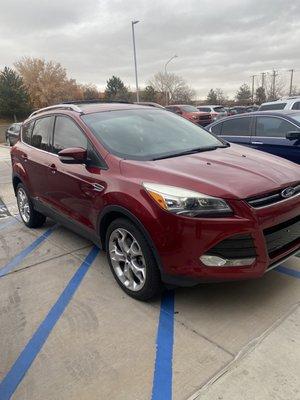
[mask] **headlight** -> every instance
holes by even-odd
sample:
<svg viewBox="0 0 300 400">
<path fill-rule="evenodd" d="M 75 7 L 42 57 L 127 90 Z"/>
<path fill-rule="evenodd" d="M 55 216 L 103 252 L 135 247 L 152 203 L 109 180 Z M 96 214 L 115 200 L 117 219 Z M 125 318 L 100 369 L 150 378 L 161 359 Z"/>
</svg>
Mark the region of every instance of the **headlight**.
<svg viewBox="0 0 300 400">
<path fill-rule="evenodd" d="M 229 205 L 222 199 L 214 197 L 182 188 L 152 183 L 143 183 L 143 186 L 155 202 L 162 208 L 175 214 L 191 217 L 220 217 L 226 215 L 232 215 L 233 212 Z"/>
</svg>

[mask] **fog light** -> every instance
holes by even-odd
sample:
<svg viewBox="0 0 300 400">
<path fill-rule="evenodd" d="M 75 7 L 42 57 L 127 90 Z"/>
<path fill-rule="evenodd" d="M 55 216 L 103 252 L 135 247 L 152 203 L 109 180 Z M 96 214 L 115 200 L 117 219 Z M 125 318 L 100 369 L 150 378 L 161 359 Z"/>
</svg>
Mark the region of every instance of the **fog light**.
<svg viewBox="0 0 300 400">
<path fill-rule="evenodd" d="M 221 257 L 213 255 L 204 255 L 200 257 L 200 261 L 205 265 L 211 267 L 233 267 L 250 266 L 255 260 L 255 258 L 231 259 L 225 259 Z"/>
</svg>

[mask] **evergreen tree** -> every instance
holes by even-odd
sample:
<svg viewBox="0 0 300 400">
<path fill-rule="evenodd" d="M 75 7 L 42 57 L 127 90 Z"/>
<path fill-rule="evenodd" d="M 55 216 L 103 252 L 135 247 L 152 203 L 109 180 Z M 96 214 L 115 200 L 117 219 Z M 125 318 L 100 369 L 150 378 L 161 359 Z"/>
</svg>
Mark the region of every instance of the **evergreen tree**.
<svg viewBox="0 0 300 400">
<path fill-rule="evenodd" d="M 0 115 L 7 117 L 12 117 L 16 116 L 23 117 L 30 111 L 29 97 L 22 78 L 13 70 L 7 67 L 5 67 L 3 71 L 0 72 Z"/>
<path fill-rule="evenodd" d="M 214 89 L 210 89 L 210 90 L 207 96 L 207 103 L 209 104 L 213 104 L 211 105 L 217 104 L 218 100 L 217 94 Z"/>
<path fill-rule="evenodd" d="M 256 103 L 260 104 L 266 102 L 266 94 L 265 89 L 261 86 L 256 89 L 255 98 Z"/>
<path fill-rule="evenodd" d="M 130 94 L 127 88 L 119 77 L 113 76 L 107 81 L 107 85 L 105 91 L 105 98 L 106 100 L 110 100 L 119 101 L 117 100 L 125 101 L 129 101 L 130 99 Z"/>
<path fill-rule="evenodd" d="M 247 105 L 252 103 L 252 94 L 249 85 L 248 85 L 244 83 L 239 89 L 237 92 L 236 97 L 237 101 L 241 104 Z"/>
<path fill-rule="evenodd" d="M 149 85 L 148 86 L 147 85 L 142 93 L 142 97 L 143 101 L 156 102 L 156 92 L 153 86 Z"/>
</svg>

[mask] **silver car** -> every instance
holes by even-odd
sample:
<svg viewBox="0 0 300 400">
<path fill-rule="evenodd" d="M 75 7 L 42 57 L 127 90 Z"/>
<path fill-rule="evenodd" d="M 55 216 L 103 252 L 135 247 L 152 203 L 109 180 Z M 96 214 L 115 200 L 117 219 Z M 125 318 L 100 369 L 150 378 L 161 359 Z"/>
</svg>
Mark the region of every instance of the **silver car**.
<svg viewBox="0 0 300 400">
<path fill-rule="evenodd" d="M 196 107 L 198 108 L 197 109 L 202 112 L 210 112 L 211 116 L 213 121 L 223 118 L 227 116 L 227 112 L 225 108 L 223 106 L 219 105 L 200 105 Z"/>
</svg>

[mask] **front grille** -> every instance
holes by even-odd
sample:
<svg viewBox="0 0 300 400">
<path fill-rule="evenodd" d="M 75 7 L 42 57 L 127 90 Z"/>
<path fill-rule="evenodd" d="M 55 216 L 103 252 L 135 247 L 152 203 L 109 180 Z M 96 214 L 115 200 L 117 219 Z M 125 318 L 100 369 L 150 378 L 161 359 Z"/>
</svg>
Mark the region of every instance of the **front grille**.
<svg viewBox="0 0 300 400">
<path fill-rule="evenodd" d="M 269 193 L 263 196 L 258 196 L 250 198 L 246 200 L 248 204 L 255 208 L 259 208 L 265 206 L 271 205 L 287 199 L 286 197 L 282 196 L 282 191 L 285 189 L 281 189 L 274 192 Z M 297 184 L 289 187 L 294 188 L 295 192 L 292 196 L 287 198 L 292 198 L 297 195 L 300 194 L 300 185 L 299 183 Z"/>
<path fill-rule="evenodd" d="M 264 230 L 264 234 L 266 242 L 267 250 L 270 257 L 271 258 L 278 255 L 278 254 L 286 249 L 290 246 L 297 243 L 300 238 L 300 216 L 270 228 Z"/>
<path fill-rule="evenodd" d="M 257 253 L 254 245 L 252 237 L 249 235 L 236 235 L 231 237 L 220 242 L 209 250 L 207 253 L 210 255 L 214 255 L 219 256 L 226 259 L 235 259 L 248 258 L 255 257 Z"/>
<path fill-rule="evenodd" d="M 209 115 L 205 115 L 203 116 L 199 116 L 199 120 L 209 120 L 210 118 L 210 116 Z"/>
</svg>

